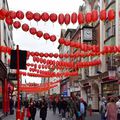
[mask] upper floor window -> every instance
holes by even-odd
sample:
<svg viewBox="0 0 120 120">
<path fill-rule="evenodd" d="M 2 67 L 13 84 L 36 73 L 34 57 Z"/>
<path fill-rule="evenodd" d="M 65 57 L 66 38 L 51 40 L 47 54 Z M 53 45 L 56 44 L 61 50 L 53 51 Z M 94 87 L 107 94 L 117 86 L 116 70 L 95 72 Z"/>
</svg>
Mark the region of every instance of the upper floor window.
<svg viewBox="0 0 120 120">
<path fill-rule="evenodd" d="M 110 37 L 111 36 L 115 35 L 115 22 L 113 22 L 111 23 L 110 21 L 106 20 L 105 27 L 106 35 L 106 39 Z"/>
</svg>

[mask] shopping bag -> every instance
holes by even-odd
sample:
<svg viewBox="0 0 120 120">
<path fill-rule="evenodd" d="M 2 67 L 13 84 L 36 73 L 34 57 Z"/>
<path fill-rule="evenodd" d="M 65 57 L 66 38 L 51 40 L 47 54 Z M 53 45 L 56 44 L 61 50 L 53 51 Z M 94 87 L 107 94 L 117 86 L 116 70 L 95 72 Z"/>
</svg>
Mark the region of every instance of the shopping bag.
<svg viewBox="0 0 120 120">
<path fill-rule="evenodd" d="M 27 118 L 31 117 L 30 109 L 28 108 L 27 107 L 27 112 L 26 117 L 29 117 Z"/>
</svg>

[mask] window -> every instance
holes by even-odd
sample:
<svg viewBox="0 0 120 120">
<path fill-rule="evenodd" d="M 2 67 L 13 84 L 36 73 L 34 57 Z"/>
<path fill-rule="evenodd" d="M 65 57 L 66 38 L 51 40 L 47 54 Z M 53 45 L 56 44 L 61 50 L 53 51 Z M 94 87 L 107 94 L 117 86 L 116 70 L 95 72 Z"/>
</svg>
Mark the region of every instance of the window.
<svg viewBox="0 0 120 120">
<path fill-rule="evenodd" d="M 106 39 L 110 37 L 115 35 L 115 23 L 114 21 L 111 25 L 111 22 L 107 20 L 106 21 L 105 25 L 106 33 Z"/>
<path fill-rule="evenodd" d="M 7 47 L 6 36 L 7 36 L 6 31 L 6 27 L 4 23 L 4 42 Z"/>
</svg>

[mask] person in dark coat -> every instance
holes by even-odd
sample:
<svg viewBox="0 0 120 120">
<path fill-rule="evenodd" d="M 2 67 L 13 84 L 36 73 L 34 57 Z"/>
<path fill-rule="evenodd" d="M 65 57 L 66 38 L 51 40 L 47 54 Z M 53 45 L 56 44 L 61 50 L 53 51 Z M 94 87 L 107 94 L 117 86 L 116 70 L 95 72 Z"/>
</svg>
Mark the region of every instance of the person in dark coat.
<svg viewBox="0 0 120 120">
<path fill-rule="evenodd" d="M 34 103 L 32 102 L 31 102 L 29 107 L 30 111 L 31 117 L 30 116 L 28 120 L 35 120 L 36 111 L 36 107 Z"/>
<path fill-rule="evenodd" d="M 40 111 L 40 118 L 42 118 L 42 120 L 46 120 L 47 114 L 47 102 L 46 104 L 45 99 L 42 103 Z"/>
</svg>

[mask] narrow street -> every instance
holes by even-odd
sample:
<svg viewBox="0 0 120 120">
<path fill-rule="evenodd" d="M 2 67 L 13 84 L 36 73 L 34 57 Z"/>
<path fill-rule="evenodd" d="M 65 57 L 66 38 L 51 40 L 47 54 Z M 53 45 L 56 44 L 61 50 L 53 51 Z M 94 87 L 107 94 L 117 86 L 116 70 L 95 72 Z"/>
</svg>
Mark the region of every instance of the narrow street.
<svg viewBox="0 0 120 120">
<path fill-rule="evenodd" d="M 48 110 L 47 120 L 61 120 L 61 118 L 58 114 L 57 112 L 56 115 L 53 115 L 53 112 L 50 110 Z M 100 120 L 100 117 L 98 113 L 95 113 L 94 115 L 90 117 L 91 116 L 87 116 L 85 120 Z M 2 120 L 15 120 L 15 118 L 16 120 L 15 115 L 9 115 Z M 35 120 L 40 120 L 39 114 L 39 110 L 38 109 Z M 27 120 L 27 118 L 23 119 L 26 120 Z"/>
</svg>

